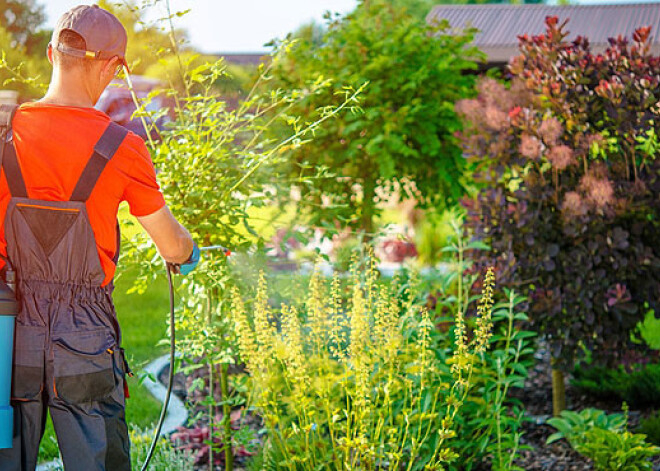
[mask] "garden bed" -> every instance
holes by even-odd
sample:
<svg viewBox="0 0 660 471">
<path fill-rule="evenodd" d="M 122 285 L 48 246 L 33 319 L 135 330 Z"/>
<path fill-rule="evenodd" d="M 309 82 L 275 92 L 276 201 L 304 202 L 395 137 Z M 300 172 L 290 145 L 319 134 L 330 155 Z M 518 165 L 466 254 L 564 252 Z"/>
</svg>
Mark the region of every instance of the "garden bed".
<svg viewBox="0 0 660 471">
<path fill-rule="evenodd" d="M 537 353 L 538 363 L 531 371 L 524 388 L 511 394 L 522 401 L 525 406 L 528 419 L 523 425 L 523 436 L 520 442 L 533 448 L 521 451 L 521 458 L 515 463 L 527 471 L 580 471 L 594 469 L 590 461 L 573 450 L 567 442 L 563 440 L 547 445 L 546 440 L 557 430 L 545 423 L 552 415 L 552 395 L 551 372 L 549 358 L 544 349 L 540 349 Z M 571 386 L 569 377 L 566 387 L 567 407 L 571 410 L 580 410 L 584 408 L 595 407 L 610 413 L 621 413 L 621 403 L 615 400 L 607 401 L 595 401 Z M 208 380 L 208 372 L 202 368 L 187 376 L 182 373 L 175 373 L 173 393 L 185 402 L 199 404 L 199 400 L 208 394 L 207 390 L 199 391 L 192 396 L 188 393 L 188 389 L 194 380 L 203 377 Z M 193 422 L 187 424 L 187 429 L 194 441 L 202 442 L 202 435 L 208 431 L 208 412 L 206 406 L 197 405 L 192 408 L 190 416 Z M 249 427 L 259 439 L 253 444 L 257 447 L 262 444 L 263 436 L 258 435 L 263 425 L 259 418 L 251 414 L 245 415 L 237 408 L 232 411 L 232 428 Z M 245 449 L 235 454 L 235 469 L 239 471 L 246 468 L 251 456 Z M 630 428 L 634 430 L 642 417 L 646 417 L 652 413 L 651 409 L 630 411 Z M 196 469 L 200 470 L 208 470 L 208 452 L 201 451 Z M 168 380 L 169 366 L 160 372 L 159 380 L 167 386 Z M 224 460 L 218 455 L 215 470 L 222 470 Z M 660 456 L 653 459 L 654 470 L 660 470 Z M 478 471 L 490 471 L 490 465 L 484 464 L 474 469 Z M 243 374 L 240 369 L 232 367 L 229 374 Z M 215 399 L 218 403 L 221 399 L 219 387 L 215 393 Z M 216 419 L 218 424 L 222 415 L 218 415 Z"/>
<path fill-rule="evenodd" d="M 209 471 L 209 449 L 204 443 L 209 439 L 209 421 L 208 406 L 202 404 L 210 396 L 207 388 L 198 389 L 191 393 L 189 391 L 192 384 L 196 379 L 203 378 L 208 385 L 208 368 L 199 368 L 188 376 L 181 372 L 175 373 L 172 393 L 186 403 L 190 410 L 188 423 L 172 436 L 172 441 L 176 448 L 189 451 L 195 455 L 195 469 Z M 242 408 L 233 408 L 231 415 L 232 429 L 235 431 L 239 429 L 249 429 L 255 438 L 251 445 L 256 449 L 262 446 L 263 435 L 259 433 L 263 426 L 262 420 L 254 414 L 245 412 Z M 249 461 L 254 453 L 242 447 L 234 451 L 234 470 L 239 471 L 246 469 Z M 213 460 L 215 465 L 213 469 L 218 471 L 224 469 L 224 454 L 216 452 Z M 159 374 L 158 378 L 161 383 L 167 386 L 169 382 L 169 364 Z M 216 434 L 220 432 L 222 416 L 221 412 L 217 412 L 215 418 L 215 428 Z M 229 375 L 244 374 L 243 370 L 232 365 L 229 370 Z M 223 399 L 218 386 L 214 392 L 214 402 L 218 403 Z M 221 446 L 221 441 L 216 438 L 216 445 Z"/>
<path fill-rule="evenodd" d="M 592 470 L 593 466 L 590 461 L 573 450 L 564 439 L 547 446 L 546 441 L 557 430 L 544 422 L 552 416 L 552 389 L 550 359 L 549 353 L 541 343 L 535 355 L 537 362 L 535 367 L 529 371 L 529 376 L 523 389 L 512 391 L 512 396 L 521 400 L 525 406 L 526 414 L 529 419 L 523 426 L 524 433 L 521 442 L 532 447 L 532 450 L 523 450 L 516 464 L 527 471 L 571 471 Z M 590 408 L 602 409 L 608 413 L 621 413 L 622 403 L 614 398 L 610 400 L 594 400 L 571 385 L 569 376 L 566 380 L 566 393 L 567 409 L 575 411 Z M 632 431 L 638 426 L 641 418 L 650 416 L 652 409 L 630 411 L 629 427 Z M 653 459 L 654 470 L 660 470 L 660 456 Z"/>
</svg>

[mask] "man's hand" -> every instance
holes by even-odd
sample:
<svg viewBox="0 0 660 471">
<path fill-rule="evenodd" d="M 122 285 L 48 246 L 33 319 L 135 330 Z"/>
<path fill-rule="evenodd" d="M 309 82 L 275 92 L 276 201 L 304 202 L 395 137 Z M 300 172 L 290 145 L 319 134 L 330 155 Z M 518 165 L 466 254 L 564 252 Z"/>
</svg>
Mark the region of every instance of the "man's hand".
<svg viewBox="0 0 660 471">
<path fill-rule="evenodd" d="M 199 248 L 196 243 L 194 243 L 192 252 L 189 257 L 187 261 L 181 264 L 178 264 L 168 263 L 168 265 L 174 274 L 180 274 L 185 276 L 191 273 L 197 266 L 200 260 L 200 252 Z"/>
</svg>

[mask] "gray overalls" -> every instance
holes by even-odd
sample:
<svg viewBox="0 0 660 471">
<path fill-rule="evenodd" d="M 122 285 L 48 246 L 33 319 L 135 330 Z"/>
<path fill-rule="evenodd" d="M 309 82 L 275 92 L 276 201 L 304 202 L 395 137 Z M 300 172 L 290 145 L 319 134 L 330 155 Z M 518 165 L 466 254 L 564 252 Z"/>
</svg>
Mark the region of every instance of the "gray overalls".
<svg viewBox="0 0 660 471">
<path fill-rule="evenodd" d="M 127 368 L 120 345 L 120 332 L 111 296 L 112 286 L 100 286 L 105 278 L 85 204 L 106 164 L 114 155 L 128 131 L 112 122 L 95 146 L 93 153 L 68 201 L 43 201 L 30 198 L 17 159 L 10 131 L 5 145 L 2 167 L 6 176 L 11 195 L 5 218 L 5 233 L 8 257 L 17 272 L 18 290 L 21 307 L 16 326 L 12 395 L 15 417 L 13 449 L 0 450 L 0 471 L 32 471 L 36 467 L 39 444 L 43 434 L 48 409 L 51 415 L 66 471 L 130 471 L 128 430 L 125 420 L 125 373 Z"/>
</svg>

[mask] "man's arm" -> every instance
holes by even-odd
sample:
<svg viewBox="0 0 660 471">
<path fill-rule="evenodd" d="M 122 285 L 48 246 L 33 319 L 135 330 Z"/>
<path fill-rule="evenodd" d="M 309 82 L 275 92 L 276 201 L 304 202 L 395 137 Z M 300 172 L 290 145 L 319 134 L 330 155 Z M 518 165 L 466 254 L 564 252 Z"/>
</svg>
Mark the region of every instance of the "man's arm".
<svg viewBox="0 0 660 471">
<path fill-rule="evenodd" d="M 175 218 L 167 206 L 163 206 L 162 208 L 149 215 L 136 218 L 154 242 L 161 256 L 168 262 L 177 264 L 181 264 L 187 261 L 193 250 L 193 240 L 190 234 Z"/>
</svg>

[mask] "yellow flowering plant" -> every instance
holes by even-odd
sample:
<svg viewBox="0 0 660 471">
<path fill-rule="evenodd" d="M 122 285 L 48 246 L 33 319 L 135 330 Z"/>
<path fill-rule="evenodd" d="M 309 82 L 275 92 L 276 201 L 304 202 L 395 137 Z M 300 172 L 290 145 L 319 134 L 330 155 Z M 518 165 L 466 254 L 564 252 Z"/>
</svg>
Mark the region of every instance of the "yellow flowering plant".
<svg viewBox="0 0 660 471">
<path fill-rule="evenodd" d="M 252 379 L 250 402 L 262 416 L 268 434 L 263 453 L 263 468 L 297 470 L 442 469 L 457 456 L 450 445 L 455 434 L 455 418 L 470 390 L 474 365 L 488 345 L 491 333 L 494 277 L 491 269 L 487 273 L 478 311 L 478 321 L 469 338 L 462 308 L 456 313 L 457 343 L 448 360 L 452 373 L 450 381 L 442 381 L 443 360 L 435 353 L 432 337 L 434 326 L 430 313 L 415 302 L 418 284 L 413 281 L 404 286 L 380 282 L 374 258 L 370 255 L 361 261 L 356 258 L 347 281 L 335 276 L 331 281 L 325 280 L 317 270 L 312 275 L 307 299 L 302 307 L 284 305 L 275 310 L 269 304 L 265 277 L 262 273 L 250 317 L 238 289 L 234 292 L 231 311 L 240 355 Z"/>
</svg>

